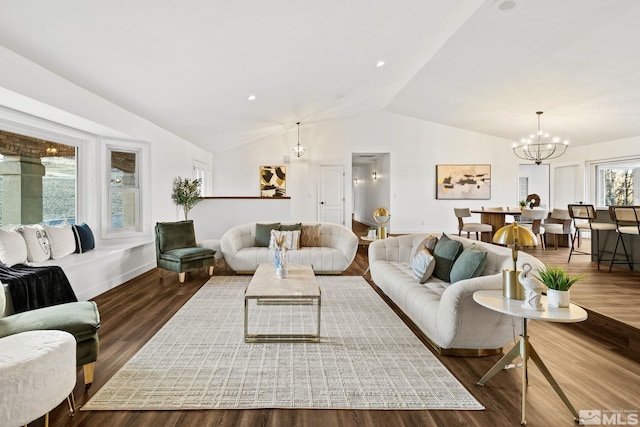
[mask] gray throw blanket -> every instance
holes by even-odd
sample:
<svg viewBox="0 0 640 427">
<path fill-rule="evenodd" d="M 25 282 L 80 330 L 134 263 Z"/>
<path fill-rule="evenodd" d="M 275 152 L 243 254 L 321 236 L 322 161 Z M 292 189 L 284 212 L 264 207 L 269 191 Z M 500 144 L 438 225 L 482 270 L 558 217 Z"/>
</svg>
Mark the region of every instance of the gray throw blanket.
<svg viewBox="0 0 640 427">
<path fill-rule="evenodd" d="M 20 264 L 10 267 L 0 263 L 0 281 L 8 285 L 14 309 L 16 313 L 69 302 L 76 302 L 77 298 L 63 270 L 58 266 L 32 267 Z"/>
</svg>

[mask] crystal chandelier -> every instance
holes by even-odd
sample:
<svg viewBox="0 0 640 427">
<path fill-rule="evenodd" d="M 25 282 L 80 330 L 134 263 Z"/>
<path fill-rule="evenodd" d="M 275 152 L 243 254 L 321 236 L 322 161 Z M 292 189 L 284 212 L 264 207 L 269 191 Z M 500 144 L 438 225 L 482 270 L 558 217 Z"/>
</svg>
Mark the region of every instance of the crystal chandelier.
<svg viewBox="0 0 640 427">
<path fill-rule="evenodd" d="M 298 141 L 297 143 L 292 150 L 294 155 L 299 158 L 299 157 L 303 156 L 305 152 L 305 148 L 304 147 L 300 145 L 300 123 L 302 122 L 297 122 L 298 130 Z"/>
<path fill-rule="evenodd" d="M 568 140 L 561 141 L 560 137 L 552 137 L 541 129 L 540 124 L 540 118 L 543 113 L 542 111 L 536 112 L 538 119 L 537 133 L 531 135 L 527 138 L 523 138 L 519 143 L 517 142 L 513 144 L 513 150 L 516 156 L 522 159 L 534 161 L 537 166 L 541 164 L 543 160 L 554 159 L 564 154 L 569 144 Z"/>
</svg>

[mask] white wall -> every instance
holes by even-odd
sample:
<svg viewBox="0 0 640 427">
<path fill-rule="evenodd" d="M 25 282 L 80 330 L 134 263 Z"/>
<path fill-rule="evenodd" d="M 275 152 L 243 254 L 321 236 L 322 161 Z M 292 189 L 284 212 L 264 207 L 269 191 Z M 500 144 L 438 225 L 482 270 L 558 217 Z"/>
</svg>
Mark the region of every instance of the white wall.
<svg viewBox="0 0 640 427">
<path fill-rule="evenodd" d="M 550 168 L 548 164 L 537 165 L 533 163 L 529 164 L 519 164 L 519 178 L 526 177 L 528 178 L 528 194 L 538 194 L 540 197 L 540 202 L 543 207 L 547 207 L 552 204 L 550 201 L 550 189 L 549 184 L 550 180 L 549 178 Z"/>
<path fill-rule="evenodd" d="M 457 231 L 457 221 L 453 213 L 453 207 L 464 206 L 479 208 L 483 206 L 517 206 L 518 159 L 511 153 L 511 141 L 384 112 L 379 112 L 345 120 L 301 126 L 301 143 L 308 150 L 303 158 L 291 160 L 287 170 L 287 195 L 292 197 L 292 220 L 317 221 L 317 193 L 318 165 L 322 163 L 345 164 L 347 185 L 352 185 L 351 168 L 352 153 L 389 153 L 389 184 L 390 200 L 389 207 L 393 221 L 390 229 L 395 233 Z M 296 142 L 296 131 L 292 130 L 285 136 L 264 138 L 254 143 L 216 153 L 213 162 L 213 195 L 258 195 L 258 171 L 260 165 L 280 164 Z M 492 200 L 435 200 L 435 165 L 448 163 L 479 163 L 492 165 Z M 346 207 L 353 207 L 352 193 L 346 190 Z M 349 225 L 351 212 L 345 212 L 345 223 Z M 370 180 L 370 171 L 362 179 Z"/>
<path fill-rule="evenodd" d="M 70 82 L 32 62 L 0 46 L 0 63 L 2 67 L 0 74 L 0 105 L 93 135 L 147 141 L 150 147 L 149 171 L 150 183 L 150 224 L 147 235 L 139 239 L 147 246 L 153 244 L 152 228 L 155 221 L 171 221 L 182 218 L 182 213 L 171 199 L 172 183 L 176 176 L 192 176 L 194 157 L 206 163 L 211 163 L 212 154 L 142 118 Z M 100 199 L 102 180 L 94 179 L 88 188 L 83 189 L 87 207 L 79 221 L 86 221 L 95 227 L 102 207 Z M 141 272 L 135 265 L 148 269 L 155 267 L 155 253 L 147 248 L 127 254 L 126 264 L 131 264 L 131 271 Z M 77 294 L 89 298 L 114 286 L 112 277 L 92 277 L 92 292 L 88 294 L 77 286 L 85 286 L 80 283 L 72 283 Z M 100 144 L 101 137 L 87 138 L 88 145 Z M 97 158 L 98 147 L 86 146 L 87 150 L 93 153 L 92 160 Z M 99 175 L 100 165 L 92 164 L 92 174 Z M 132 277 L 122 275 L 121 282 Z"/>
<path fill-rule="evenodd" d="M 576 165 L 577 169 L 576 174 L 578 178 L 575 183 L 575 200 L 591 204 L 595 204 L 595 178 L 592 163 L 616 159 L 640 156 L 640 136 L 636 137 L 582 146 L 571 146 L 564 155 L 551 163 L 551 186 L 552 190 L 556 185 L 562 185 L 557 176 L 556 169 L 562 169 Z M 553 193 L 550 198 L 553 200 L 555 195 Z M 561 205 L 556 207 L 563 208 Z"/>
</svg>

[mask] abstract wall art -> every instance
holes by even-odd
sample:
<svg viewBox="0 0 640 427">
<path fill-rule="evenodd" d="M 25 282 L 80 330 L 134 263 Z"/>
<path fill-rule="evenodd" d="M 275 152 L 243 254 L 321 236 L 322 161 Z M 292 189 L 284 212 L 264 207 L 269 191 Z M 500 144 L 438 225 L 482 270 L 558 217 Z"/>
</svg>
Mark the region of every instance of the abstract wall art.
<svg viewBox="0 0 640 427">
<path fill-rule="evenodd" d="M 472 165 L 464 164 L 452 165 L 436 165 L 436 199 L 491 199 L 491 165 L 487 164 L 483 165 Z"/>
<path fill-rule="evenodd" d="M 260 187 L 261 197 L 282 197 L 286 196 L 286 166 L 260 166 Z"/>
</svg>

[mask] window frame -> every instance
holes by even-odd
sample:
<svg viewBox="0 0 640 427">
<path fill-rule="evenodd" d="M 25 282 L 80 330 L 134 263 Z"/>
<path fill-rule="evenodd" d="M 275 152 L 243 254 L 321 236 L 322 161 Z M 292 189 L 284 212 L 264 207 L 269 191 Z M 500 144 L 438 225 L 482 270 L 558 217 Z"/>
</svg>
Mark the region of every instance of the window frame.
<svg viewBox="0 0 640 427">
<path fill-rule="evenodd" d="M 609 206 L 604 204 L 604 199 L 601 194 L 603 190 L 602 186 L 601 177 L 599 171 L 602 167 L 621 165 L 625 163 L 632 163 L 634 162 L 640 165 L 640 156 L 628 156 L 624 157 L 605 159 L 589 162 L 589 170 L 592 176 L 590 180 L 591 184 L 591 193 L 593 196 L 594 205 L 603 208 Z M 631 204 L 637 204 L 640 199 L 640 184 L 640 174 L 634 177 L 634 187 L 636 190 L 634 194 L 634 202 Z M 630 169 L 640 169 L 640 167 Z"/>
<path fill-rule="evenodd" d="M 142 141 L 106 138 L 102 138 L 102 179 L 100 185 L 102 189 L 102 207 L 101 218 L 102 232 L 101 237 L 106 240 L 127 238 L 144 237 L 150 234 L 150 219 L 149 152 L 149 144 Z M 136 189 L 118 190 L 111 186 L 111 153 L 114 151 L 126 152 L 136 154 Z M 136 196 L 136 228 L 115 229 L 112 227 L 111 206 L 111 198 L 113 193 L 135 192 Z"/>
</svg>

